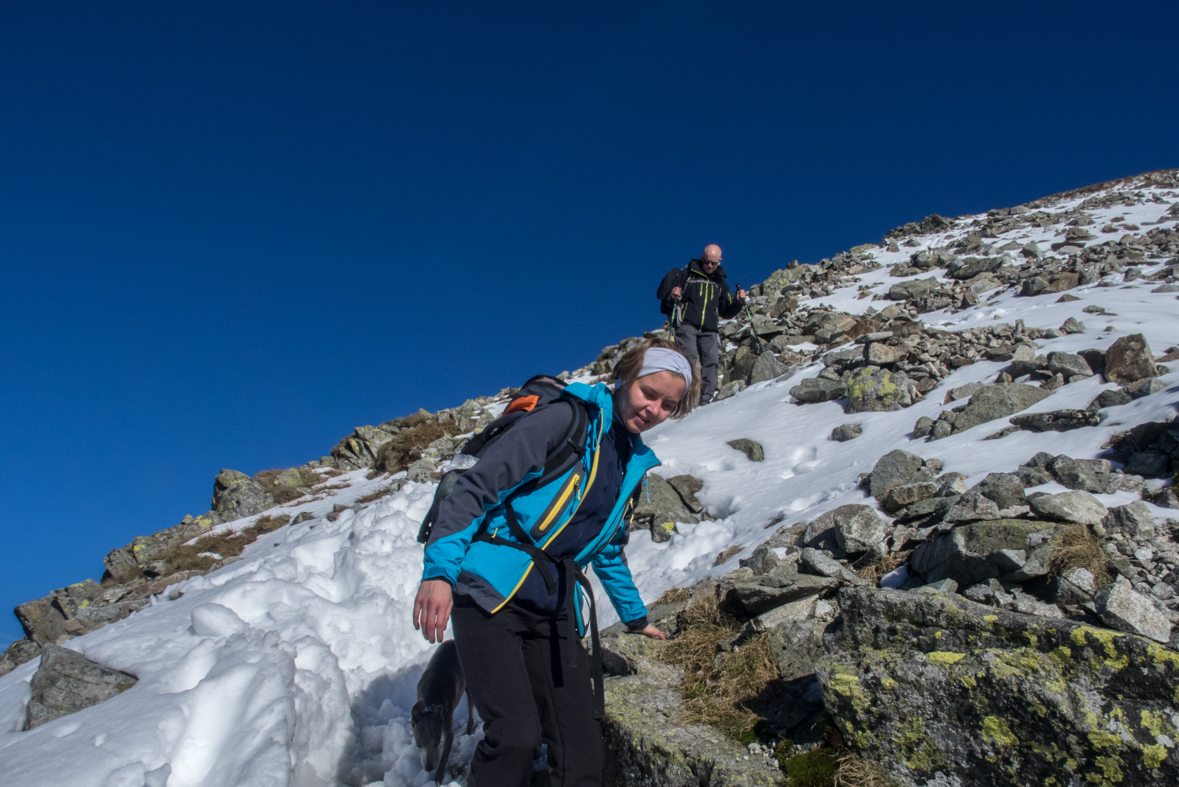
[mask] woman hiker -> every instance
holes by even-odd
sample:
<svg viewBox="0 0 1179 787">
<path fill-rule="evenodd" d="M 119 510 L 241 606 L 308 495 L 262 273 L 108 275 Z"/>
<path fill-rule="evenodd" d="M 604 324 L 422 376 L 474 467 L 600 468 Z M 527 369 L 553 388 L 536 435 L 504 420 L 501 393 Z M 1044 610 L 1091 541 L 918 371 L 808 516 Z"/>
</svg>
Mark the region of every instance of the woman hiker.
<svg viewBox="0 0 1179 787">
<path fill-rule="evenodd" d="M 671 342 L 651 338 L 623 356 L 613 369 L 615 391 L 602 384 L 569 383 L 560 398 L 529 413 L 482 453 L 477 464 L 462 475 L 442 505 L 425 551 L 425 568 L 413 611 L 414 624 L 430 642 L 442 642 L 448 619 L 453 621 L 454 636 L 469 692 L 484 724 L 485 735 L 474 755 L 469 787 L 526 787 L 544 742 L 552 783 L 561 787 L 601 785 L 605 755 L 599 722 L 602 710 L 600 659 L 595 651 L 596 676 L 580 640 L 583 568 L 590 563 L 627 630 L 662 640 L 665 636 L 649 621 L 622 552 L 627 540 L 626 509 L 644 474 L 660 462 L 638 436 L 667 419 L 685 416 L 698 402 L 700 383 L 682 352 Z M 539 476 L 548 458 L 567 438 L 580 410 L 589 418 L 581 456 L 572 469 L 541 487 L 514 495 L 514 491 Z"/>
</svg>

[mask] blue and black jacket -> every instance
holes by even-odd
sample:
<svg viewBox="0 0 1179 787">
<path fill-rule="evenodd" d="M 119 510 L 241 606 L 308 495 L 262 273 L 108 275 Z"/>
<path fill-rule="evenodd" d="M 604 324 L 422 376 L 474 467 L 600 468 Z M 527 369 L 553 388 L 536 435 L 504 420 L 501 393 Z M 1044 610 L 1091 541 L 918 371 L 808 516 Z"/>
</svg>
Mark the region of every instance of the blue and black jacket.
<svg viewBox="0 0 1179 787">
<path fill-rule="evenodd" d="M 558 400 L 536 409 L 486 449 L 475 466 L 459 477 L 451 494 L 440 504 L 438 519 L 425 549 L 423 579 L 444 579 L 490 614 L 498 611 L 517 595 L 531 572 L 537 569 L 530 554 L 509 545 L 482 540 L 489 536 L 518 543 L 508 524 L 506 502 L 515 490 L 541 475 L 546 460 L 568 433 L 578 399 L 585 405 L 590 417 L 583 456 L 572 468 L 546 485 L 511 499 L 511 506 L 529 546 L 543 549 L 552 544 L 571 522 L 598 474 L 602 442 L 613 424 L 613 404 L 608 386 L 570 383 Z M 633 493 L 646 473 L 660 462 L 636 435 L 628 435 L 631 443 L 616 501 L 597 534 L 592 534 L 572 559 L 583 569 L 590 564 L 621 619 L 631 628 L 645 627 L 646 608 L 637 592 L 622 550 L 627 541 L 626 509 Z"/>
</svg>

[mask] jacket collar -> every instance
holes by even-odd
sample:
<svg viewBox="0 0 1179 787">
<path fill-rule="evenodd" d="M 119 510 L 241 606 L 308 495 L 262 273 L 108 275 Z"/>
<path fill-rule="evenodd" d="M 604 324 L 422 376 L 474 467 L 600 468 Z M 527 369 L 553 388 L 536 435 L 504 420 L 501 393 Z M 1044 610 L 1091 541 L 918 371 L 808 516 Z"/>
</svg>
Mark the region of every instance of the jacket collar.
<svg viewBox="0 0 1179 787">
<path fill-rule="evenodd" d="M 613 423 L 613 405 L 612 392 L 608 386 L 603 383 L 598 383 L 591 386 L 584 383 L 574 382 L 568 384 L 562 394 L 577 398 L 599 409 L 601 417 L 605 423 L 607 431 Z M 647 451 L 640 435 L 628 433 L 632 444 L 632 452 L 643 452 Z"/>
<path fill-rule="evenodd" d="M 718 265 L 717 269 L 710 275 L 702 269 L 700 259 L 692 259 L 689 265 L 689 272 L 716 281 L 727 278 L 727 275 L 722 265 Z"/>
</svg>

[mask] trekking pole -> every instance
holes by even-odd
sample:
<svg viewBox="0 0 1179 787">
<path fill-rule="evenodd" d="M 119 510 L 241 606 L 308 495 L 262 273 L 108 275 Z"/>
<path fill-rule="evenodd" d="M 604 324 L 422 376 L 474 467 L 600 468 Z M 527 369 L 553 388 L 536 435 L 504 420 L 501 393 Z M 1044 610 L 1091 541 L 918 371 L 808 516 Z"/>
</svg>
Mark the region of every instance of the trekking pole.
<svg viewBox="0 0 1179 787">
<path fill-rule="evenodd" d="M 747 300 L 743 309 L 749 320 L 751 332 L 755 340 L 755 354 L 760 355 L 764 350 L 764 345 L 758 334 L 754 323 L 753 316 L 748 304 Z M 737 288 L 738 292 L 741 289 L 738 283 Z"/>
</svg>

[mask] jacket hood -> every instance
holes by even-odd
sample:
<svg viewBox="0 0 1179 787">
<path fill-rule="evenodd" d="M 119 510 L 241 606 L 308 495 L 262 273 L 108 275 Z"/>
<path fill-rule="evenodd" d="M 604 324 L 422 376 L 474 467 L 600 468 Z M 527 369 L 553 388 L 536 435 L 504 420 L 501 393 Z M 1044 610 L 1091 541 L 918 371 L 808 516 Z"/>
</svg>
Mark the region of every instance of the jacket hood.
<svg viewBox="0 0 1179 787">
<path fill-rule="evenodd" d="M 727 275 L 723 265 L 718 265 L 717 269 L 710 275 L 702 269 L 700 259 L 692 259 L 689 265 L 690 271 L 697 274 L 711 279 L 717 281 L 726 279 Z"/>
</svg>

